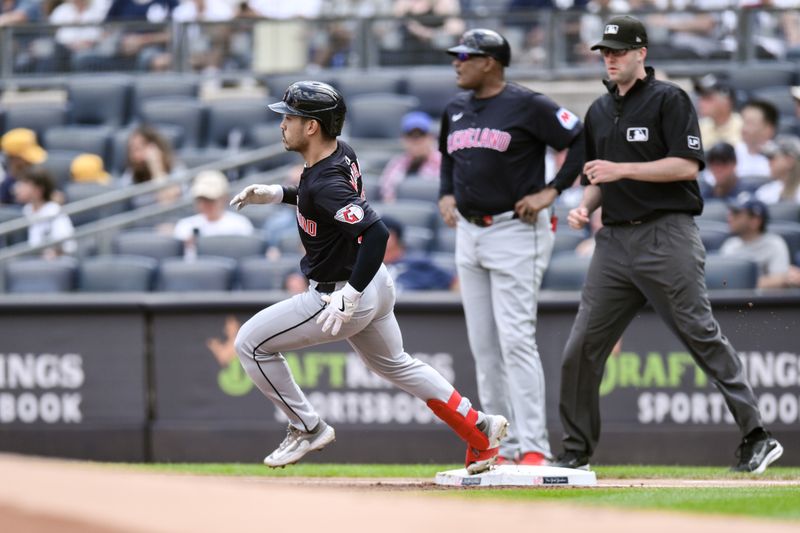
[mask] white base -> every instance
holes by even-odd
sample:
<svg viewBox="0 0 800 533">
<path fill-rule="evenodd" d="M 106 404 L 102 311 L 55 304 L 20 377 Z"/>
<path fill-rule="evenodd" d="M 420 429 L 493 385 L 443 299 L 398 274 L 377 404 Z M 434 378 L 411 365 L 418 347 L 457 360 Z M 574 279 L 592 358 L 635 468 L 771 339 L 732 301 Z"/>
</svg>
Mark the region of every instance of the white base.
<svg viewBox="0 0 800 533">
<path fill-rule="evenodd" d="M 467 474 L 466 468 L 437 473 L 435 479 L 436 485 L 465 487 L 470 486 L 480 487 L 501 486 L 593 486 L 597 484 L 595 473 L 590 471 L 546 466 L 508 465 L 494 466 L 488 471 L 474 475 Z"/>
</svg>

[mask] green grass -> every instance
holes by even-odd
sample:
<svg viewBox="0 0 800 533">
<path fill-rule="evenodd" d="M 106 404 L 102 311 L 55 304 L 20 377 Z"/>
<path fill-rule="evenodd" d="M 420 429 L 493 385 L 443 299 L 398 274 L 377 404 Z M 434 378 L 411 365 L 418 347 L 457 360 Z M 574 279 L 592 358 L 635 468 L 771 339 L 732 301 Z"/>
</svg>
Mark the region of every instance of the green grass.
<svg viewBox="0 0 800 533">
<path fill-rule="evenodd" d="M 457 490 L 425 493 L 432 497 L 449 497 L 522 501 L 557 501 L 570 504 L 697 513 L 730 515 L 800 521 L 800 486 L 762 486 L 745 488 L 737 487 L 720 488 L 704 487 L 660 488 L 562 488 Z M 436 472 L 458 468 L 460 465 L 385 465 L 363 464 L 300 464 L 273 470 L 258 464 L 218 463 L 198 464 L 182 463 L 162 464 L 126 464 L 125 468 L 152 472 L 220 476 L 384 478 L 433 478 Z M 601 466 L 594 469 L 599 479 L 712 479 L 733 480 L 737 479 L 800 480 L 800 467 L 772 467 L 764 474 L 756 477 L 744 474 L 729 473 L 725 467 L 656 466 L 632 465 L 628 466 Z"/>
</svg>

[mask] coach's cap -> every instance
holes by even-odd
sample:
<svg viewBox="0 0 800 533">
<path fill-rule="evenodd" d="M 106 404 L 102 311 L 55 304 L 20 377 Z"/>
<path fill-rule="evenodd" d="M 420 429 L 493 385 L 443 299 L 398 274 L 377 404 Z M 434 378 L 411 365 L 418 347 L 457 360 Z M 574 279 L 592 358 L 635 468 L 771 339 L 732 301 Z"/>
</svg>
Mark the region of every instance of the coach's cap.
<svg viewBox="0 0 800 533">
<path fill-rule="evenodd" d="M 735 148 L 730 144 L 726 142 L 718 142 L 710 148 L 706 154 L 706 161 L 709 163 L 736 163 L 737 159 Z"/>
<path fill-rule="evenodd" d="M 420 111 L 412 111 L 403 116 L 401 123 L 401 127 L 403 134 L 408 134 L 416 130 L 426 134 L 430 132 L 432 124 L 432 118 L 427 113 Z"/>
<path fill-rule="evenodd" d="M 766 224 L 769 218 L 769 209 L 765 203 L 746 194 L 745 196 L 737 200 L 732 201 L 728 205 L 730 211 L 739 213 L 743 211 L 748 213 L 752 216 L 760 217 L 764 222 Z"/>
<path fill-rule="evenodd" d="M 0 140 L 0 149 L 8 156 L 20 158 L 31 164 L 39 164 L 43 162 L 47 159 L 47 153 L 43 148 L 38 145 L 35 132 L 26 128 L 15 128 L 4 134 Z"/>
<path fill-rule="evenodd" d="M 761 149 L 761 153 L 767 157 L 772 157 L 778 154 L 788 155 L 796 159 L 800 159 L 800 138 L 793 135 L 778 135 L 773 139 L 765 143 Z"/>
<path fill-rule="evenodd" d="M 192 198 L 204 198 L 212 200 L 216 200 L 223 197 L 227 197 L 229 190 L 229 184 L 225 175 L 218 171 L 212 170 L 207 170 L 199 173 L 195 178 L 191 190 Z"/>
<path fill-rule="evenodd" d="M 648 44 L 647 32 L 643 24 L 637 19 L 628 15 L 614 17 L 607 22 L 604 28 L 603 39 L 591 47 L 591 51 L 602 48 L 607 48 L 620 50 L 646 47 Z"/>
<path fill-rule="evenodd" d="M 86 183 L 91 183 L 108 184 L 110 180 L 110 176 L 104 168 L 103 160 L 97 154 L 85 153 L 79 155 L 74 158 L 70 166 L 70 170 L 72 178 L 75 182 Z"/>
<path fill-rule="evenodd" d="M 721 93 L 730 97 L 734 97 L 734 92 L 733 87 L 724 80 L 712 73 L 711 73 L 701 77 L 693 79 L 693 87 L 695 91 L 702 96 L 714 93 Z"/>
</svg>

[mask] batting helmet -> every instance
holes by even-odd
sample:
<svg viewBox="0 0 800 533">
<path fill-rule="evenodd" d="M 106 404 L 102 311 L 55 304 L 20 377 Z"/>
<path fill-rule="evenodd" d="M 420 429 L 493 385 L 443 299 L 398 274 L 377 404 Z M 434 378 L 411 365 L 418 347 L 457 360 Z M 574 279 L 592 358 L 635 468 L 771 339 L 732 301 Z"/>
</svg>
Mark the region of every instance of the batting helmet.
<svg viewBox="0 0 800 533">
<path fill-rule="evenodd" d="M 508 42 L 504 37 L 494 30 L 478 28 L 466 31 L 461 37 L 459 45 L 448 49 L 447 53 L 454 56 L 462 53 L 492 57 L 498 61 L 504 66 L 509 66 L 511 57 L 511 50 Z"/>
<path fill-rule="evenodd" d="M 277 102 L 268 106 L 271 110 L 281 114 L 299 116 L 317 120 L 327 134 L 336 138 L 341 132 L 344 122 L 346 107 L 343 96 L 335 89 L 328 84 L 316 81 L 301 81 L 293 84 L 287 89 L 281 102 Z"/>
</svg>

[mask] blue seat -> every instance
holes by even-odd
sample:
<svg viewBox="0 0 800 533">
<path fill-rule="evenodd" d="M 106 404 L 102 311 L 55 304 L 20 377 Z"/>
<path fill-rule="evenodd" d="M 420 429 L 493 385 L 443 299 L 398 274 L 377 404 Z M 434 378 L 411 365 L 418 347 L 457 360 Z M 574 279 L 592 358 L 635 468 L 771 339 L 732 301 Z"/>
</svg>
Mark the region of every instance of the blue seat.
<svg viewBox="0 0 800 533">
<path fill-rule="evenodd" d="M 198 100 L 175 97 L 165 97 L 163 98 L 155 98 L 142 102 L 140 114 L 142 121 L 157 127 L 164 125 L 180 127 L 183 135 L 183 145 L 187 147 L 203 147 L 206 141 L 207 116 L 204 104 Z"/>
<path fill-rule="evenodd" d="M 753 289 L 757 286 L 758 272 L 758 268 L 756 263 L 745 259 L 729 257 L 725 257 L 715 254 L 709 254 L 706 259 L 705 274 L 706 285 L 709 290 L 732 289 Z"/>
<path fill-rule="evenodd" d="M 395 70 L 377 69 L 379 70 L 363 71 L 357 74 L 349 73 L 343 73 L 338 75 L 331 82 L 342 94 L 348 104 L 353 97 L 365 94 L 380 93 L 390 93 L 399 94 L 403 92 L 405 88 L 405 73 Z"/>
<path fill-rule="evenodd" d="M 129 230 L 116 234 L 112 240 L 112 250 L 114 254 L 143 256 L 153 258 L 158 260 L 169 258 L 179 257 L 183 255 L 183 243 L 179 240 L 171 236 L 159 234 L 153 231 Z"/>
<path fill-rule="evenodd" d="M 774 219 L 767 225 L 767 232 L 774 233 L 780 235 L 786 242 L 789 249 L 790 257 L 795 259 L 800 251 L 800 223 Z"/>
<path fill-rule="evenodd" d="M 353 97 L 347 101 L 348 112 L 345 126 L 349 135 L 355 138 L 382 139 L 398 139 L 401 133 L 400 128 L 402 117 L 408 112 L 418 108 L 420 104 L 419 99 L 413 96 L 384 93 L 364 94 Z"/>
<path fill-rule="evenodd" d="M 195 77 L 175 75 L 148 75 L 135 77 L 133 81 L 132 92 L 132 117 L 139 119 L 142 103 L 153 98 L 176 97 L 182 97 L 190 99 L 195 99 L 198 95 L 198 81 Z"/>
<path fill-rule="evenodd" d="M 69 82 L 67 88 L 69 107 L 69 120 L 71 124 L 105 125 L 116 128 L 122 127 L 129 119 L 131 84 L 130 78 L 126 76 L 110 75 L 102 75 L 76 79 Z"/>
<path fill-rule="evenodd" d="M 20 259 L 8 262 L 5 267 L 6 292 L 11 293 L 58 293 L 69 292 L 75 289 L 78 263 L 74 258 L 63 256 L 52 260 L 37 258 Z"/>
<path fill-rule="evenodd" d="M 47 129 L 44 134 L 43 145 L 47 150 L 60 150 L 95 154 L 99 156 L 105 161 L 109 161 L 111 138 L 114 130 L 108 126 L 66 125 L 68 126 L 55 126 Z"/>
<path fill-rule="evenodd" d="M 66 124 L 67 120 L 67 109 L 66 104 L 62 103 L 41 102 L 36 104 L 21 104 L 10 106 L 5 106 L 3 109 L 5 132 L 17 128 L 27 128 L 33 130 L 36 134 L 41 143 L 44 136 L 44 132 L 51 127 Z"/>
<path fill-rule="evenodd" d="M 223 148 L 237 148 L 241 146 L 254 146 L 251 133 L 254 126 L 271 121 L 274 128 L 279 132 L 278 121 L 280 116 L 267 108 L 267 101 L 261 98 L 249 99 L 212 100 L 207 103 L 208 121 L 208 146 Z"/>
<path fill-rule="evenodd" d="M 419 200 L 437 203 L 440 186 L 439 180 L 424 179 L 416 178 L 407 178 L 398 185 L 396 191 L 396 198 L 399 200 Z"/>
<path fill-rule="evenodd" d="M 576 247 L 587 238 L 586 233 L 582 231 L 573 230 L 567 226 L 558 228 L 555 234 L 555 239 L 553 251 L 553 255 L 563 253 L 570 254 L 574 254 Z"/>
<path fill-rule="evenodd" d="M 192 261 L 187 261 L 177 258 L 169 258 L 162 260 L 158 275 L 157 289 L 161 291 L 182 292 L 209 291 L 229 291 L 233 287 L 237 263 L 234 259 L 219 257 L 199 257 Z"/>
<path fill-rule="evenodd" d="M 114 256 L 101 256 L 85 259 L 81 262 L 78 279 L 78 290 L 82 292 L 143 292 L 152 290 L 156 272 L 158 267 L 158 260 L 149 257 L 113 255 Z"/>
<path fill-rule="evenodd" d="M 254 235 L 215 235 L 213 236 L 201 236 L 197 238 L 196 247 L 199 256 L 215 256 L 232 258 L 237 260 L 245 257 L 256 256 L 263 256 L 266 250 L 266 242 L 260 236 Z"/>
<path fill-rule="evenodd" d="M 549 290 L 576 291 L 581 290 L 585 282 L 591 258 L 587 258 L 579 257 L 573 254 L 561 254 L 552 257 L 549 265 L 544 275 L 541 288 Z"/>
<path fill-rule="evenodd" d="M 285 255 L 275 260 L 262 257 L 247 257 L 239 260 L 238 278 L 239 282 L 238 286 L 242 290 L 281 290 L 286 276 L 291 272 L 299 270 L 299 256 L 293 255 Z"/>
<path fill-rule="evenodd" d="M 447 104 L 460 90 L 456 84 L 453 72 L 449 70 L 420 68 L 411 70 L 406 83 L 406 90 L 407 94 L 417 97 L 421 103 L 419 109 L 426 112 L 436 120 L 440 117 Z"/>
</svg>

